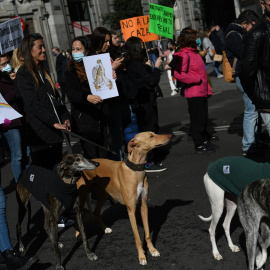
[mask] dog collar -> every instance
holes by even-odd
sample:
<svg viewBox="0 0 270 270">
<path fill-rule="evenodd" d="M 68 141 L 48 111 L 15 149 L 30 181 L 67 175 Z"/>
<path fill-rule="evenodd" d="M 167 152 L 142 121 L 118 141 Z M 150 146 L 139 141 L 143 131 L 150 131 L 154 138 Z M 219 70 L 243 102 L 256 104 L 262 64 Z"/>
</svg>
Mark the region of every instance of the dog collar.
<svg viewBox="0 0 270 270">
<path fill-rule="evenodd" d="M 136 164 L 130 161 L 127 157 L 126 155 L 124 161 L 127 167 L 134 171 L 144 171 L 145 169 L 145 163 L 141 164 Z"/>
</svg>

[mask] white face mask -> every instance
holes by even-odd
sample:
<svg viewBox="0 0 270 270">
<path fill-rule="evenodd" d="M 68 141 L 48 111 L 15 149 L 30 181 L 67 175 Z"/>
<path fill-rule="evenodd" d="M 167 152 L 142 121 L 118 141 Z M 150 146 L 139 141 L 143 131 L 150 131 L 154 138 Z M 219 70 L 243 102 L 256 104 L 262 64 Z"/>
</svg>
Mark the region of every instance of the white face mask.
<svg viewBox="0 0 270 270">
<path fill-rule="evenodd" d="M 219 31 L 219 27 L 218 29 L 217 26 L 215 30 L 218 31 Z"/>
</svg>

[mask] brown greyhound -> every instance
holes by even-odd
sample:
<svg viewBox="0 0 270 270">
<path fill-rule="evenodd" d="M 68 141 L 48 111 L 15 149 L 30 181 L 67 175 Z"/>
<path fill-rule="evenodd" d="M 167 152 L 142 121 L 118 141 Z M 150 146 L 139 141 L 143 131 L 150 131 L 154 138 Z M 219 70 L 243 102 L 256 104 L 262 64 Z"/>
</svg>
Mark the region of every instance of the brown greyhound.
<svg viewBox="0 0 270 270">
<path fill-rule="evenodd" d="M 141 213 L 145 234 L 145 238 L 149 250 L 152 256 L 157 257 L 161 254 L 156 250 L 151 241 L 148 220 L 148 208 L 147 204 L 148 192 L 149 187 L 147 177 L 145 170 L 145 165 L 148 152 L 153 149 L 169 143 L 173 135 L 158 135 L 152 132 L 144 132 L 136 135 L 128 144 L 128 155 L 125 161 L 114 161 L 106 159 L 93 159 L 101 165 L 94 170 L 84 171 L 84 176 L 77 183 L 78 193 L 80 201 L 80 207 L 83 208 L 86 202 L 87 202 L 90 213 L 90 221 L 92 218 L 92 214 L 91 205 L 89 199 L 89 191 L 94 191 L 96 194 L 97 202 L 94 213 L 101 227 L 105 233 L 112 233 L 111 229 L 105 226 L 101 219 L 100 213 L 107 196 L 106 192 L 118 202 L 126 206 L 133 231 L 138 254 L 139 261 L 142 266 L 148 264 L 144 253 L 137 226 L 135 214 L 137 200 L 141 201 Z"/>
</svg>

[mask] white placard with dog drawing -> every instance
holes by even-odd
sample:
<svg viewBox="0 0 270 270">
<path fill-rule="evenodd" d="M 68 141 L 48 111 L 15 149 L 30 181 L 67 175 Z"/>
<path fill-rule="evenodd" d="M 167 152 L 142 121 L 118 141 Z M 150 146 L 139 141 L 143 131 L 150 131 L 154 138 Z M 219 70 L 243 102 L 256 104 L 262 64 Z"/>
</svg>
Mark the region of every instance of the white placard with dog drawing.
<svg viewBox="0 0 270 270">
<path fill-rule="evenodd" d="M 118 90 L 115 81 L 112 76 L 112 67 L 109 52 L 104 54 L 99 54 L 97 55 L 84 57 L 83 60 L 88 80 L 92 94 L 100 96 L 102 99 L 106 99 L 114 97 L 119 96 Z"/>
</svg>

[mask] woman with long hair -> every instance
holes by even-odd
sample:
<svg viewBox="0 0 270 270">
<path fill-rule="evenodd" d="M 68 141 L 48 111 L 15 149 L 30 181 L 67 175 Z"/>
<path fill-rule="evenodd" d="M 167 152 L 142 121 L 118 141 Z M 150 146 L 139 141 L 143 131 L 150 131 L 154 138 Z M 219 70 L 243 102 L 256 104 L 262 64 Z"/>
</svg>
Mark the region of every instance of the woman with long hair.
<svg viewBox="0 0 270 270">
<path fill-rule="evenodd" d="M 197 52 L 197 46 L 196 41 L 198 37 L 198 32 L 192 29 L 187 29 L 182 31 L 178 40 L 181 48 L 180 52 L 174 54 L 174 57 L 180 58 L 175 70 L 174 75 L 176 79 L 183 83 L 182 90 L 184 90 L 184 95 L 188 102 L 188 109 L 190 116 L 190 126 L 191 135 L 195 145 L 195 149 L 197 153 L 209 152 L 214 150 L 209 141 L 211 137 L 207 131 L 208 119 L 208 97 L 212 96 L 212 91 L 207 79 L 207 74 L 202 57 Z"/>
<path fill-rule="evenodd" d="M 124 49 L 126 53 L 125 59 L 127 76 L 127 85 L 126 94 L 133 111 L 136 115 L 139 129 L 140 132 L 149 131 L 157 133 L 159 128 L 158 123 L 158 113 L 155 93 L 155 89 L 158 85 L 161 76 L 161 72 L 159 68 L 162 63 L 160 56 L 154 64 L 154 69 L 152 70 L 151 62 L 147 57 L 146 51 L 143 43 L 141 39 L 137 37 L 131 37 L 126 41 Z M 147 165 L 146 171 L 151 172 L 156 172 L 166 170 L 160 165 L 153 163 L 157 161 L 154 153 L 152 156 L 148 156 L 149 161 Z"/>
<path fill-rule="evenodd" d="M 66 90 L 67 96 L 70 101 L 71 106 L 72 130 L 83 137 L 95 143 L 104 146 L 103 135 L 101 132 L 102 128 L 102 114 L 101 105 L 103 101 L 99 96 L 93 95 L 89 85 L 83 61 L 83 57 L 90 55 L 90 40 L 84 36 L 79 36 L 74 39 L 72 43 L 72 54 L 67 66 L 65 73 Z M 87 158 L 106 157 L 107 153 L 101 148 L 81 140 L 81 144 L 84 152 L 84 156 Z"/>
<path fill-rule="evenodd" d="M 21 55 L 24 59 L 24 63 L 19 69 L 16 76 L 18 91 L 22 100 L 24 105 L 25 117 L 27 123 L 28 141 L 30 145 L 32 163 L 41 166 L 52 169 L 54 165 L 61 161 L 62 157 L 62 140 L 63 142 L 62 130 L 66 130 L 70 128 L 69 114 L 67 108 L 61 103 L 59 95 L 55 88 L 51 78 L 44 66 L 44 62 L 46 58 L 43 37 L 39 34 L 31 34 L 24 37 L 21 44 Z"/>
</svg>

